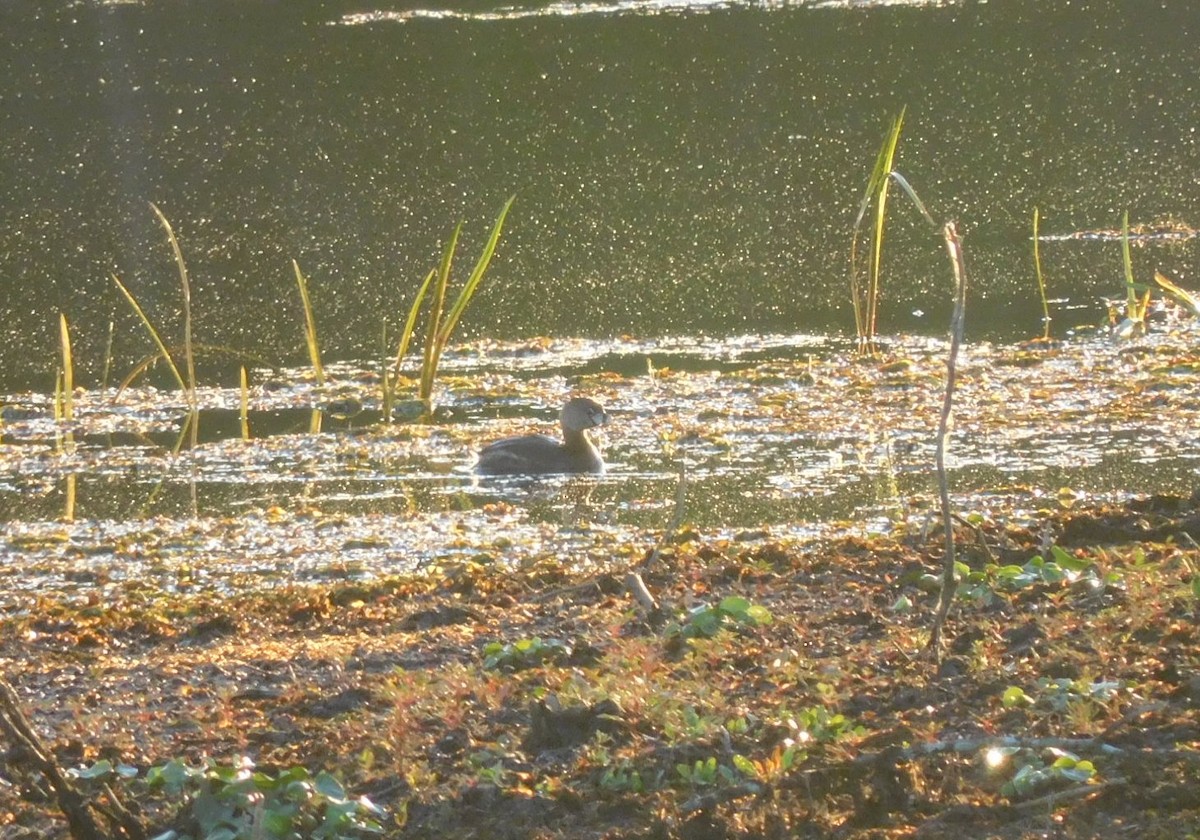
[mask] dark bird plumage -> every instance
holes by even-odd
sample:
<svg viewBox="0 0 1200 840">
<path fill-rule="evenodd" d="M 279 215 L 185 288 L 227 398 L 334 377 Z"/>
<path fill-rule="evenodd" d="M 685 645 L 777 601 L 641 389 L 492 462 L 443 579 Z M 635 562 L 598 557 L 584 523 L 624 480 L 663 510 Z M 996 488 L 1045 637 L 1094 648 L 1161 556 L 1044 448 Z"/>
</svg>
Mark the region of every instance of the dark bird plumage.
<svg viewBox="0 0 1200 840">
<path fill-rule="evenodd" d="M 603 473 L 605 468 L 601 454 L 588 434 L 588 430 L 607 424 L 608 416 L 601 405 L 589 398 L 577 397 L 568 401 L 559 414 L 563 440 L 559 441 L 545 435 L 535 434 L 506 438 L 493 442 L 482 449 L 473 468 L 476 473 L 484 475 L 526 475 L 580 473 Z"/>
</svg>

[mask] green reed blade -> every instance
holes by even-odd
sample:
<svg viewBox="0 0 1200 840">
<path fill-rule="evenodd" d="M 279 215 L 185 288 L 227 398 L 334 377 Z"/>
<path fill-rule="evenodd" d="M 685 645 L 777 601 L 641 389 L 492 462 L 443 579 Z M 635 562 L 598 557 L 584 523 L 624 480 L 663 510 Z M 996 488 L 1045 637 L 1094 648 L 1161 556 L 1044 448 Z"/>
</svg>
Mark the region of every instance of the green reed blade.
<svg viewBox="0 0 1200 840">
<path fill-rule="evenodd" d="M 169 221 L 159 208 L 152 202 L 148 202 L 166 231 L 175 260 L 180 278 L 182 292 L 184 325 L 183 334 L 184 351 L 188 385 L 186 389 L 190 407 L 194 411 L 197 405 L 195 368 L 192 338 L 192 320 L 190 284 L 186 267 L 180 247 Z M 195 437 L 195 427 L 193 427 L 193 437 Z"/>
<path fill-rule="evenodd" d="M 864 190 L 852 231 L 850 262 L 850 288 L 860 352 L 868 352 L 874 339 L 880 278 L 880 262 L 888 187 L 906 109 L 902 110 L 893 121 L 879 151 Z M 865 294 L 860 279 L 863 273 L 859 260 L 859 241 L 863 223 L 873 200 L 876 206 L 874 233 L 867 275 L 868 285 Z M 917 199 L 918 207 L 923 207 Z"/>
<path fill-rule="evenodd" d="M 1127 294 L 1127 317 L 1135 321 L 1140 320 L 1138 316 L 1138 298 L 1135 286 L 1130 247 L 1128 216 L 1128 210 L 1124 210 L 1122 221 L 1122 249 L 1124 276 Z"/>
<path fill-rule="evenodd" d="M 113 350 L 115 334 L 115 320 L 110 319 L 108 326 L 108 332 L 105 350 L 101 381 L 101 391 L 107 390 L 109 378 L 111 373 L 113 361 Z"/>
<path fill-rule="evenodd" d="M 426 400 L 431 399 L 433 381 L 443 352 L 455 327 L 477 290 L 484 276 L 496 249 L 506 217 L 516 197 L 514 194 L 507 200 L 495 222 L 488 239 L 468 279 L 448 312 L 438 326 L 431 323 L 436 332 L 432 355 L 427 357 L 427 370 L 423 370 L 421 399 Z M 456 242 L 462 226 L 461 221 L 453 236 Z M 426 371 L 429 379 L 423 378 Z"/>
<path fill-rule="evenodd" d="M 426 276 L 419 288 L 415 298 L 410 308 L 399 342 L 394 365 L 394 380 L 398 380 L 403 359 L 407 355 L 421 307 L 427 292 L 438 271 L 434 268 Z"/>
<path fill-rule="evenodd" d="M 881 174 L 876 201 L 876 207 L 870 283 L 868 294 L 867 326 L 869 335 L 872 339 L 876 335 L 877 311 L 881 271 L 881 261 L 889 183 L 888 174 L 892 172 L 895 154 L 904 120 L 905 108 L 893 121 L 892 127 L 884 146 L 881 164 Z"/>
<path fill-rule="evenodd" d="M 239 379 L 240 391 L 239 416 L 241 436 L 244 441 L 250 440 L 250 433 L 248 421 L 249 393 L 248 395 L 248 377 L 246 368 L 244 365 L 240 367 L 240 375 Z"/>
<path fill-rule="evenodd" d="M 63 404 L 62 419 L 69 421 L 73 420 L 74 415 L 73 394 L 74 387 L 73 372 L 73 362 L 68 322 L 65 314 L 60 313 L 60 340 L 62 360 L 62 382 Z"/>
<path fill-rule="evenodd" d="M 1050 340 L 1050 325 L 1051 321 L 1045 284 L 1040 257 L 1039 222 L 1040 222 L 1039 209 L 1035 206 L 1033 213 L 1033 255 L 1036 278 L 1043 310 L 1043 321 L 1044 327 L 1043 340 Z"/>
<path fill-rule="evenodd" d="M 473 297 L 488 267 L 496 249 L 506 217 L 516 197 L 514 194 L 505 203 L 494 225 L 488 240 L 472 272 L 450 311 L 446 317 L 439 338 L 440 345 L 444 347 L 458 321 Z"/>
<path fill-rule="evenodd" d="M 297 262 L 294 258 L 292 264 L 299 289 L 305 318 L 305 336 L 310 360 L 318 386 L 326 382 L 321 358 L 315 318 L 308 290 L 307 282 Z"/>
<path fill-rule="evenodd" d="M 424 350 L 419 391 L 419 398 L 428 403 L 432 396 L 433 385 L 440 356 L 437 346 L 438 336 L 440 332 L 450 271 L 455 250 L 462 226 L 462 222 L 458 223 L 448 243 L 438 270 L 437 280 L 429 314 Z"/>
<path fill-rule="evenodd" d="M 159 350 L 159 354 L 167 363 L 181 390 L 186 392 L 187 386 L 179 370 L 166 346 L 163 342 L 158 332 L 136 299 L 115 274 L 110 274 L 112 279 L 141 320 Z M 136 377 L 128 376 L 118 389 L 118 395 Z M 155 360 L 159 357 L 155 355 Z"/>
</svg>

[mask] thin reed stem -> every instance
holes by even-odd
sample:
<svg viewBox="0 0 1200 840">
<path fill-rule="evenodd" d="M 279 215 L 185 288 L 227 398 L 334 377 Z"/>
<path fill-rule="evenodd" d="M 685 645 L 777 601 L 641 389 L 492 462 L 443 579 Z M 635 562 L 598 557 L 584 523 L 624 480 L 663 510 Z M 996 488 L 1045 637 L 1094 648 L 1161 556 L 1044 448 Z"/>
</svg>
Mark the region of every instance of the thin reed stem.
<svg viewBox="0 0 1200 840">
<path fill-rule="evenodd" d="M 240 369 L 239 384 L 240 382 L 240 393 L 239 416 L 241 436 L 244 441 L 250 440 L 250 431 L 248 421 L 249 393 L 248 392 L 248 374 L 244 364 Z"/>
<path fill-rule="evenodd" d="M 190 409 L 194 412 L 197 408 L 196 380 L 192 328 L 191 294 L 189 277 L 180 246 L 169 221 L 159 208 L 152 202 L 148 203 L 165 229 L 175 260 L 181 283 L 183 310 L 183 341 L 187 382 L 187 398 Z M 193 447 L 196 442 L 196 425 L 193 425 Z"/>
<path fill-rule="evenodd" d="M 1046 289 L 1040 256 L 1039 221 L 1039 209 L 1035 206 L 1033 212 L 1033 256 L 1035 267 L 1036 278 L 1043 310 L 1043 323 L 1044 327 L 1042 337 L 1043 341 L 1049 341 L 1051 320 L 1049 309 Z"/>
<path fill-rule="evenodd" d="M 305 318 L 305 337 L 310 360 L 316 381 L 318 385 L 325 385 L 325 375 L 322 363 L 315 319 L 306 279 L 299 266 L 297 261 L 293 259 L 292 263 L 300 294 Z"/>
</svg>

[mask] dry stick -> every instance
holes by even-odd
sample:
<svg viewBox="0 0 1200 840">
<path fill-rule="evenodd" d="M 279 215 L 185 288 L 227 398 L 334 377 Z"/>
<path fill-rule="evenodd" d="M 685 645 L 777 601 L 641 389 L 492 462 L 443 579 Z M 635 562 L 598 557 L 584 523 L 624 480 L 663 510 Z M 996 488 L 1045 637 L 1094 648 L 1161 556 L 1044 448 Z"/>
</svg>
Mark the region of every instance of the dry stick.
<svg viewBox="0 0 1200 840">
<path fill-rule="evenodd" d="M 77 790 L 72 786 L 56 763 L 49 756 L 20 707 L 20 703 L 15 691 L 6 679 L 0 678 L 0 728 L 15 748 L 29 757 L 36 769 L 44 775 L 53 789 L 59 806 L 67 820 L 71 836 L 77 840 L 108 840 L 108 835 L 100 829 L 88 808 L 88 804 Z"/>
<path fill-rule="evenodd" d="M 951 325 L 951 338 L 947 369 L 947 380 L 939 427 L 936 455 L 936 464 L 945 538 L 945 556 L 941 592 L 928 646 L 936 662 L 940 661 L 942 629 L 956 591 L 954 530 L 945 465 L 945 454 L 949 433 L 949 423 L 953 405 L 953 396 L 956 380 L 956 361 L 964 329 L 967 281 L 961 243 L 953 220 L 943 226 L 942 232 L 952 266 L 955 283 L 955 303 Z"/>
</svg>

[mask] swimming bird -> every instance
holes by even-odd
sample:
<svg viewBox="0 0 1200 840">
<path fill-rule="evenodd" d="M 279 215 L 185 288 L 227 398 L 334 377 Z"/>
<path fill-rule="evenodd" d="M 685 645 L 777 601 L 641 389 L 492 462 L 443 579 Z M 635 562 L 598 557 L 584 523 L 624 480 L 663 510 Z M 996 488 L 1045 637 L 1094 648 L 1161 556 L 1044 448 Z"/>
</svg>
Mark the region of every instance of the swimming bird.
<svg viewBox="0 0 1200 840">
<path fill-rule="evenodd" d="M 535 434 L 505 438 L 491 443 L 482 449 L 473 468 L 476 473 L 484 475 L 540 475 L 574 473 L 603 473 L 606 468 L 600 453 L 588 434 L 588 430 L 607 424 L 608 416 L 600 404 L 588 398 L 574 397 L 566 403 L 559 414 L 563 438 L 561 442 L 545 435 Z"/>
</svg>

